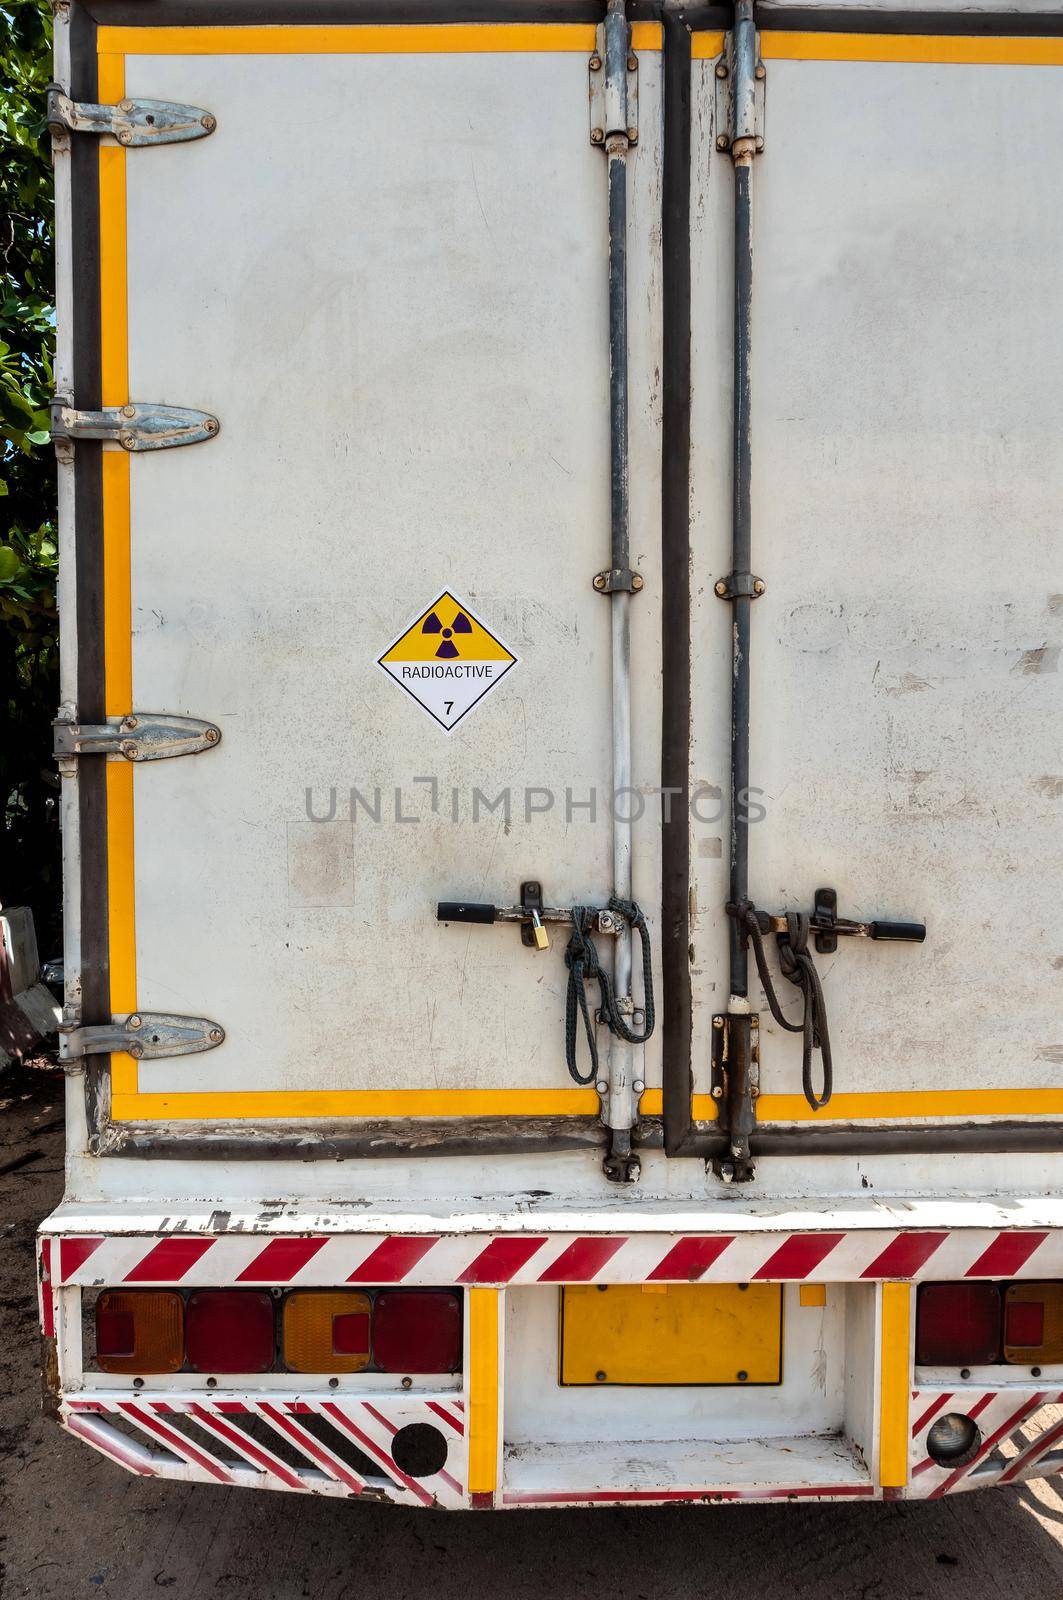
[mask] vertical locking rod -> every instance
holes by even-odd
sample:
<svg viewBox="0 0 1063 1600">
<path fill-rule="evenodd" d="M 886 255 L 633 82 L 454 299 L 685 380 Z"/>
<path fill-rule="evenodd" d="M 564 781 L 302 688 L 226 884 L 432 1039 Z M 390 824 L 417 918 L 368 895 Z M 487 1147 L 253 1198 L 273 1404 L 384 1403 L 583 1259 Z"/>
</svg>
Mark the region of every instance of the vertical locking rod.
<svg viewBox="0 0 1063 1600">
<path fill-rule="evenodd" d="M 732 154 L 734 174 L 734 288 L 732 570 L 728 600 L 732 607 L 732 683 L 730 827 L 730 902 L 738 907 L 748 902 L 749 824 L 750 663 L 752 591 L 751 460 L 751 382 L 750 369 L 753 245 L 752 218 L 752 171 L 756 148 L 755 108 L 756 38 L 752 0 L 737 0 L 732 45 Z M 737 917 L 730 917 L 730 959 L 728 1021 L 730 1069 L 727 1076 L 726 1121 L 730 1137 L 731 1159 L 717 1165 L 722 1176 L 742 1181 L 753 1176 L 749 1139 L 754 1121 L 752 1098 L 754 1063 L 748 990 L 748 955 L 746 939 Z"/>
<path fill-rule="evenodd" d="M 609 0 L 604 23 L 605 107 L 605 146 L 608 187 L 608 250 L 611 564 L 614 574 L 630 570 L 629 503 L 627 257 L 627 160 L 630 144 L 627 89 L 630 42 L 625 0 Z M 630 624 L 631 591 L 621 586 L 610 591 L 613 803 L 613 896 L 626 902 L 632 899 Z M 605 1165 L 607 1175 L 619 1181 L 632 1181 L 638 1177 L 638 1161 L 631 1151 L 631 1132 L 637 1112 L 633 1045 L 613 1035 L 610 1041 L 608 1082 L 603 1117 L 610 1131 L 610 1148 Z M 615 940 L 613 980 L 619 1007 L 632 1017 L 632 931 L 627 925 Z"/>
</svg>

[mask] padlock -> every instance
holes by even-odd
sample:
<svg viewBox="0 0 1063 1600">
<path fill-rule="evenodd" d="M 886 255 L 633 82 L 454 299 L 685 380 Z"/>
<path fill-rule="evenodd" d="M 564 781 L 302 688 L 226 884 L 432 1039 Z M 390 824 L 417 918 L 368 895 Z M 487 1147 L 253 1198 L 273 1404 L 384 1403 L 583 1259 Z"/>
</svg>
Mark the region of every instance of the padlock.
<svg viewBox="0 0 1063 1600">
<path fill-rule="evenodd" d="M 533 937 L 536 949 L 541 950 L 547 950 L 550 946 L 547 931 L 541 920 L 538 910 L 533 910 L 531 916 Z"/>
</svg>

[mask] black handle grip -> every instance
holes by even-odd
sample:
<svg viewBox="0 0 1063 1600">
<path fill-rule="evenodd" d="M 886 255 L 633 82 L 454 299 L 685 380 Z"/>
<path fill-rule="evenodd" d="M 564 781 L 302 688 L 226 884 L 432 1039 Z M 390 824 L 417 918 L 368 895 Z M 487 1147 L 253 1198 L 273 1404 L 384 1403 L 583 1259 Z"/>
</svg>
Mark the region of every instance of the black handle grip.
<svg viewBox="0 0 1063 1600">
<path fill-rule="evenodd" d="M 926 928 L 924 924 L 911 922 L 873 921 L 869 925 L 870 937 L 875 940 L 915 942 L 924 942 L 926 935 Z"/>
<path fill-rule="evenodd" d="M 496 908 L 493 904 L 458 902 L 439 902 L 437 906 L 437 920 L 443 922 L 455 922 L 479 924 L 492 924 L 496 918 Z"/>
</svg>

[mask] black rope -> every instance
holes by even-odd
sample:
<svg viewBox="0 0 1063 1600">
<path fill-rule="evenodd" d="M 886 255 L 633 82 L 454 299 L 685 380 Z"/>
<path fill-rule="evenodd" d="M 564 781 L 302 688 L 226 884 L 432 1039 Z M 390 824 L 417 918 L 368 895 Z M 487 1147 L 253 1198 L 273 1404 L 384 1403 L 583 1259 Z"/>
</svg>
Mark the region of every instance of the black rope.
<svg viewBox="0 0 1063 1600">
<path fill-rule="evenodd" d="M 642 957 L 644 1026 L 641 1032 L 632 1031 L 620 1012 L 609 973 L 602 967 L 597 948 L 585 926 L 591 913 L 587 907 L 575 906 L 571 910 L 572 933 L 565 952 L 565 962 L 569 972 L 566 1002 L 565 1044 L 567 1065 L 571 1077 L 578 1085 L 585 1086 L 597 1081 L 599 1060 L 594 1019 L 591 1014 L 586 992 L 588 983 L 597 982 L 599 989 L 597 1020 L 608 1026 L 613 1034 L 631 1044 L 644 1044 L 653 1034 L 655 1023 L 651 943 L 645 917 L 636 903 L 612 897 L 608 908 L 621 915 L 634 931 L 639 933 Z M 587 1074 L 581 1074 L 576 1061 L 578 1027 L 581 1017 L 592 1066 Z"/>
<path fill-rule="evenodd" d="M 749 902 L 741 906 L 729 906 L 728 910 L 752 944 L 758 973 L 773 1018 L 785 1030 L 803 1035 L 802 1084 L 806 1101 L 813 1110 L 821 1109 L 831 1100 L 833 1086 L 833 1065 L 824 994 L 818 972 L 808 945 L 810 918 L 806 913 L 786 913 L 786 931 L 776 934 L 780 966 L 783 976 L 800 989 L 803 999 L 803 1013 L 801 1022 L 792 1022 L 784 1014 L 768 967 L 766 951 L 756 908 Z M 821 1055 L 822 1091 L 817 1097 L 812 1082 L 813 1053 L 818 1049 Z"/>
</svg>

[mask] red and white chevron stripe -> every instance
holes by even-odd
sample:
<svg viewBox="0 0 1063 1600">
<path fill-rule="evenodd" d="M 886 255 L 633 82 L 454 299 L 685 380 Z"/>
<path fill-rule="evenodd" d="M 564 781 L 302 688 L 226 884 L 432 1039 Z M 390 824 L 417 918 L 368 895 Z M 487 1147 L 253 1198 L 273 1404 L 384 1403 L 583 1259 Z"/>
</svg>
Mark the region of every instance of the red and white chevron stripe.
<svg viewBox="0 0 1063 1600">
<path fill-rule="evenodd" d="M 68 1397 L 60 1410 L 64 1426 L 131 1472 L 141 1475 L 329 1495 L 383 1497 L 411 1506 L 456 1508 L 465 1505 L 467 1453 L 464 1400 L 448 1392 L 432 1398 L 379 1394 L 357 1399 L 342 1394 L 312 1397 L 275 1392 L 222 1400 L 203 1393 L 145 1392 Z M 414 1423 L 429 1423 L 447 1439 L 447 1458 L 441 1471 L 419 1479 L 409 1475 L 393 1460 L 392 1442 L 399 1429 Z M 375 1467 L 371 1474 L 351 1466 L 346 1441 Z"/>
<path fill-rule="evenodd" d="M 350 1234 L 272 1236 L 249 1234 L 59 1235 L 50 1241 L 50 1280 L 62 1286 L 143 1285 L 249 1285 L 436 1284 L 494 1286 L 573 1283 L 824 1281 L 1063 1277 L 1063 1230 L 1001 1230 L 977 1228 L 938 1230 L 864 1228 L 845 1231 L 588 1234 Z"/>
<path fill-rule="evenodd" d="M 939 1498 L 954 1492 L 1059 1472 L 1063 1461 L 1049 1459 L 1054 1449 L 1063 1450 L 1063 1392 L 1045 1387 L 1010 1387 L 1004 1391 L 971 1386 L 958 1389 L 916 1389 L 912 1398 L 912 1448 L 908 1498 Z M 968 1416 L 977 1424 L 982 1438 L 971 1459 L 955 1467 L 938 1466 L 927 1453 L 926 1435 L 936 1419 L 953 1411 Z"/>
</svg>

